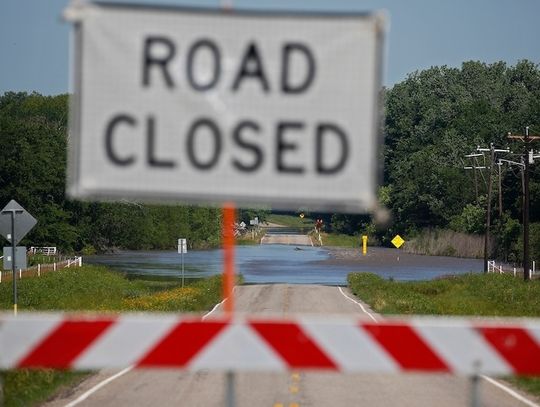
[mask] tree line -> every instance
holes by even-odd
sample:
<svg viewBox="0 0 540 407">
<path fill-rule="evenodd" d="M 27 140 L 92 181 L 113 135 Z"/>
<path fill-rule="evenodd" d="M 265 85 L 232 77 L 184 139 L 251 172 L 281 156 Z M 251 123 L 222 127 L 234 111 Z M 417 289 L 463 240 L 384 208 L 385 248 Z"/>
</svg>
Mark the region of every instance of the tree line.
<svg viewBox="0 0 540 407">
<path fill-rule="evenodd" d="M 65 252 L 82 251 L 89 253 L 119 248 L 128 249 L 166 249 L 174 247 L 179 237 L 186 237 L 191 247 L 216 247 L 220 240 L 220 212 L 218 208 L 177 205 L 164 206 L 146 205 L 134 202 L 105 203 L 73 201 L 66 198 L 65 193 L 67 137 L 68 95 L 44 96 L 34 93 L 30 94 L 8 92 L 0 97 L 0 205 L 4 205 L 11 199 L 15 199 L 38 219 L 38 223 L 22 243 L 29 242 L 36 246 L 57 246 Z"/>
<path fill-rule="evenodd" d="M 383 91 L 384 113 L 383 133 L 385 137 L 383 154 L 384 166 L 384 181 L 379 193 L 379 200 L 390 209 L 393 221 L 390 228 L 377 232 L 366 217 L 334 215 L 329 220 L 336 229 L 346 231 L 371 229 L 383 242 L 387 242 L 397 233 L 413 236 L 425 228 L 444 228 L 466 233 L 483 234 L 485 230 L 488 169 L 477 170 L 479 192 L 476 197 L 473 171 L 463 169 L 472 164 L 464 156 L 476 152 L 477 147 L 489 147 L 491 142 L 498 148 L 509 148 L 512 152 L 503 156 L 511 161 L 520 162 L 525 147 L 520 141 L 508 139 L 507 133 L 524 134 L 524 127 L 529 125 L 532 134 L 540 134 L 540 71 L 538 65 L 528 61 L 521 61 L 512 67 L 502 62 L 490 64 L 471 61 L 463 63 L 460 68 L 436 67 L 412 73 L 403 81 Z M 492 198 L 493 232 L 496 239 L 495 252 L 502 257 L 518 260 L 521 255 L 521 226 L 523 219 L 523 203 L 521 173 L 519 166 L 504 164 L 501 169 L 502 212 L 498 209 L 498 182 L 493 178 L 494 193 Z M 536 159 L 530 171 L 530 194 L 531 246 L 533 256 L 540 257 L 540 159 Z M 530 144 L 529 148 L 540 149 L 540 142 Z M 487 153 L 485 166 L 491 166 Z M 480 156 L 480 164 L 485 163 Z"/>
<path fill-rule="evenodd" d="M 391 226 L 378 231 L 369 215 L 313 214 L 324 219 L 327 226 L 336 232 L 352 234 L 371 233 L 385 244 L 397 233 L 413 236 L 426 228 L 450 229 L 461 232 L 481 234 L 485 232 L 485 213 L 487 202 L 486 170 L 481 174 L 476 195 L 472 171 L 465 171 L 465 155 L 475 152 L 477 146 L 509 147 L 513 153 L 504 157 L 519 163 L 524 144 L 507 138 L 507 132 L 520 134 L 527 125 L 533 134 L 540 134 L 540 71 L 538 65 L 522 60 L 513 67 L 501 62 L 491 64 L 470 61 L 457 68 L 443 66 L 410 73 L 406 79 L 382 91 L 384 118 L 380 129 L 385 138 L 381 159 L 384 163 L 383 180 L 378 199 L 392 212 Z M 115 248 L 144 249 L 162 249 L 174 247 L 177 237 L 186 237 L 194 247 L 214 247 L 220 242 L 220 208 L 181 205 L 159 206 L 132 202 L 102 203 L 73 201 L 66 198 L 65 189 L 68 95 L 44 96 L 37 94 L 7 92 L 0 97 L 0 206 L 14 198 L 40 221 L 26 239 L 34 245 L 55 245 L 67 251 L 104 250 Z M 501 173 L 502 211 L 498 210 L 498 182 L 493 184 L 493 233 L 496 237 L 496 252 L 505 257 L 520 258 L 519 244 L 523 212 L 521 176 L 519 167 L 504 165 Z M 540 162 L 531 165 L 531 233 L 532 255 L 540 256 Z M 245 222 L 257 215 L 263 220 L 268 211 L 244 210 L 239 215 Z M 539 143 L 531 144 L 531 148 L 540 149 Z"/>
</svg>

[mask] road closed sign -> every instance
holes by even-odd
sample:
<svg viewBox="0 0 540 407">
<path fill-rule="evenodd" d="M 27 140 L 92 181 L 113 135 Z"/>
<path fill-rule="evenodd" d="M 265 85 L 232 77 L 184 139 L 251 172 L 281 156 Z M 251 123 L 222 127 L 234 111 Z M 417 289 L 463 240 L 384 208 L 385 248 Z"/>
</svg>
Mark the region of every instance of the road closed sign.
<svg viewBox="0 0 540 407">
<path fill-rule="evenodd" d="M 128 198 L 155 201 L 169 200 L 208 203 L 235 202 L 239 205 L 262 203 L 278 208 L 307 208 L 351 212 L 371 210 L 374 206 L 379 167 L 378 96 L 380 92 L 381 52 L 385 20 L 378 14 L 294 14 L 166 8 L 85 2 L 75 3 L 65 11 L 66 18 L 74 23 L 73 60 L 73 95 L 71 110 L 68 192 L 74 198 L 101 199 Z"/>
</svg>

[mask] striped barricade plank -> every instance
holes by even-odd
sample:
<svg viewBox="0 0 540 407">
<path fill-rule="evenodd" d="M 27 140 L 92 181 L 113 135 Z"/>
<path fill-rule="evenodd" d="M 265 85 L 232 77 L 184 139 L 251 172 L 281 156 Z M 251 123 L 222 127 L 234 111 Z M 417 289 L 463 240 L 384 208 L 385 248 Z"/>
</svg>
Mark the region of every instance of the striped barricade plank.
<svg viewBox="0 0 540 407">
<path fill-rule="evenodd" d="M 496 375 L 519 374 L 540 375 L 540 320 L 478 320 L 435 318 L 388 319 L 378 323 L 344 317 L 328 318 L 300 317 L 285 319 L 259 318 L 210 319 L 204 320 L 190 316 L 135 314 L 108 315 L 21 314 L 17 317 L 0 314 L 0 368 L 46 367 L 72 369 L 94 369 L 106 367 L 174 368 L 192 370 L 280 371 L 300 369 L 346 372 L 442 372 L 466 375 L 480 373 Z"/>
</svg>

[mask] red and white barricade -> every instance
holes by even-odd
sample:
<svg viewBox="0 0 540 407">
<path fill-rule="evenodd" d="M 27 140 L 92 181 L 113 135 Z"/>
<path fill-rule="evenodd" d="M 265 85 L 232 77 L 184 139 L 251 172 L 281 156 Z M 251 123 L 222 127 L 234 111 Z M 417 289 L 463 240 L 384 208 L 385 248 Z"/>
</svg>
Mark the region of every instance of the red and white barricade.
<svg viewBox="0 0 540 407">
<path fill-rule="evenodd" d="M 0 315 L 0 369 L 47 367 L 73 369 L 94 369 L 106 367 L 175 368 L 191 370 L 254 371 L 285 371 L 291 369 L 321 370 L 341 372 L 446 372 L 465 375 L 484 374 L 498 375 L 521 374 L 540 375 L 540 320 L 483 320 L 432 318 L 415 318 L 404 320 L 387 319 L 379 323 L 343 317 L 329 318 L 301 317 L 286 319 L 251 318 L 211 319 L 204 320 L 190 316 L 135 314 L 107 315 L 20 314 L 16 316 Z"/>
</svg>

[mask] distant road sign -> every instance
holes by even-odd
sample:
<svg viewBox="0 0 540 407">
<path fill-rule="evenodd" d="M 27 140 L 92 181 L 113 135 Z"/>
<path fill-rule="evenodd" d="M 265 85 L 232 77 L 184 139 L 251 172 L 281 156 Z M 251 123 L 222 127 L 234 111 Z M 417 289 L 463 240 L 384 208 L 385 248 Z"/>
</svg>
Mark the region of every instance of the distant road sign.
<svg viewBox="0 0 540 407">
<path fill-rule="evenodd" d="M 11 231 L 12 226 L 11 224 L 12 220 L 11 213 L 14 212 L 14 219 L 15 223 L 14 227 L 15 237 L 15 245 L 19 243 L 36 224 L 37 220 L 31 215 L 18 203 L 14 200 L 11 200 L 0 212 L 0 234 L 4 236 L 9 241 L 12 243 Z"/>
<path fill-rule="evenodd" d="M 396 235 L 392 240 L 391 242 L 396 248 L 400 248 L 405 242 L 405 241 L 400 235 Z"/>
<path fill-rule="evenodd" d="M 187 253 L 187 239 L 183 238 L 179 238 L 181 239 L 178 239 L 178 252 L 179 254 L 183 254 Z"/>
<path fill-rule="evenodd" d="M 372 209 L 376 202 L 380 138 L 377 134 L 382 48 L 385 20 L 378 14 L 299 14 L 199 10 L 150 6 L 76 2 L 64 14 L 75 24 L 74 63 L 75 93 L 71 121 L 68 193 L 77 198 L 131 198 L 153 200 L 168 199 L 201 202 L 263 203 L 296 210 L 300 201 L 304 207 L 357 212 Z"/>
</svg>

